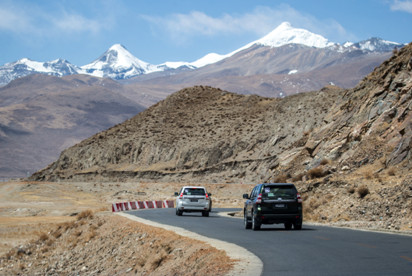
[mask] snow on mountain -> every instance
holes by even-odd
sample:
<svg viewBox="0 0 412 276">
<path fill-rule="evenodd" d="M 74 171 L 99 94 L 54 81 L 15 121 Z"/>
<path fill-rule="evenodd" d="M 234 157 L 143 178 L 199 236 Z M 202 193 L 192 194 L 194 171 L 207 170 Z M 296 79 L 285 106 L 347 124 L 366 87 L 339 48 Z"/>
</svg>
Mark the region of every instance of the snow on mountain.
<svg viewBox="0 0 412 276">
<path fill-rule="evenodd" d="M 120 44 L 116 44 L 111 47 L 97 59 L 91 63 L 80 67 L 70 64 L 68 61 L 61 59 L 49 62 L 39 62 L 30 60 L 25 58 L 18 61 L 0 66 L 0 85 L 5 84 L 16 78 L 36 73 L 48 74 L 58 76 L 62 76 L 70 74 L 87 74 L 99 77 L 108 77 L 114 79 L 126 79 L 143 74 L 178 69 L 194 69 L 215 63 L 238 53 L 255 45 L 266 47 L 279 47 L 290 44 L 298 44 L 318 48 L 325 48 L 329 47 L 339 52 L 358 50 L 370 52 L 388 52 L 396 48 L 405 46 L 403 44 L 387 41 L 377 38 L 373 38 L 356 43 L 348 42 L 342 45 L 328 41 L 327 39 L 320 35 L 312 33 L 307 30 L 292 27 L 290 23 L 284 22 L 267 35 L 240 48 L 226 55 L 211 53 L 193 62 L 167 62 L 157 65 L 150 64 L 137 58 L 128 51 L 125 47 Z M 292 69 L 291 74 L 295 73 Z"/>
<path fill-rule="evenodd" d="M 52 75 L 57 76 L 61 76 L 74 74 L 78 74 L 81 70 L 80 68 L 63 59 L 57 59 L 53 61 L 47 62 L 40 62 L 31 60 L 27 58 L 23 58 L 15 62 L 5 64 L 5 65 L 0 67 L 0 84 L 6 84 L 14 79 L 26 76 L 30 74 L 37 73 Z"/>
<path fill-rule="evenodd" d="M 394 42 L 384 40 L 379 38 L 374 37 L 367 40 L 365 40 L 352 44 L 356 47 L 362 50 L 382 52 L 387 52 L 391 51 L 395 48 L 399 48 L 404 46 L 406 45 Z"/>
<path fill-rule="evenodd" d="M 109 77 L 115 79 L 126 79 L 137 75 L 150 73 L 160 70 L 157 66 L 150 64 L 139 59 L 132 55 L 124 46 L 119 44 L 116 44 L 111 47 L 102 55 L 96 60 L 89 64 L 82 66 L 81 68 L 84 72 L 84 73 L 98 77 Z"/>
<path fill-rule="evenodd" d="M 222 55 L 215 53 L 209 53 L 203 57 L 191 63 L 194 67 L 199 68 L 205 66 L 209 64 L 215 63 L 226 58 L 230 56 L 230 54 L 226 55 Z"/>
<path fill-rule="evenodd" d="M 309 47 L 324 48 L 335 45 L 335 43 L 329 42 L 327 39 L 320 35 L 312 33 L 304 29 L 293 28 L 289 22 L 284 22 L 275 29 L 267 35 L 260 39 L 254 42 L 253 44 L 259 44 L 264 46 L 275 47 L 280 47 L 289 44 L 301 44 Z"/>
</svg>

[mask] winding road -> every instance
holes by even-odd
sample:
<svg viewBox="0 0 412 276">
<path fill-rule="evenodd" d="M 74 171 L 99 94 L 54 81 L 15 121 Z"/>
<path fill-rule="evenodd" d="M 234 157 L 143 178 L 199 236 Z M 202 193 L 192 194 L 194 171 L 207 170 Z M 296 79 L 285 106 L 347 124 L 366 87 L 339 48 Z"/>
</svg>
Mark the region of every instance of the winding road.
<svg viewBox="0 0 412 276">
<path fill-rule="evenodd" d="M 209 217 L 202 217 L 200 213 L 185 213 L 181 216 L 175 216 L 175 209 L 149 209 L 151 210 L 130 211 L 129 214 L 148 220 L 185 229 L 207 237 L 235 244 L 244 248 L 256 255 L 263 263 L 263 270 L 261 275 L 406 275 L 412 275 L 412 236 L 373 232 L 304 224 L 301 231 L 290 230 L 284 230 L 283 225 L 263 225 L 260 231 L 245 230 L 243 224 L 243 220 L 219 215 L 218 212 L 228 212 L 233 211 L 237 209 L 214 209 Z M 259 275 L 262 271 L 256 271 L 255 275 Z"/>
</svg>

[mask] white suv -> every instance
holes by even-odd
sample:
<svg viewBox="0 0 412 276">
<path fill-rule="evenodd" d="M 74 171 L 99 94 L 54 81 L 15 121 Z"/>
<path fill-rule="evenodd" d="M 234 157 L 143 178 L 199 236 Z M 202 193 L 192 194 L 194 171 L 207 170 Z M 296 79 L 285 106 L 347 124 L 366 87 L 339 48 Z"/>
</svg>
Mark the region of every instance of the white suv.
<svg viewBox="0 0 412 276">
<path fill-rule="evenodd" d="M 181 216 L 185 212 L 202 212 L 202 216 L 208 216 L 212 206 L 211 194 L 206 192 L 206 188 L 198 186 L 185 186 L 181 188 L 179 193 L 175 192 L 176 200 L 176 215 Z"/>
</svg>

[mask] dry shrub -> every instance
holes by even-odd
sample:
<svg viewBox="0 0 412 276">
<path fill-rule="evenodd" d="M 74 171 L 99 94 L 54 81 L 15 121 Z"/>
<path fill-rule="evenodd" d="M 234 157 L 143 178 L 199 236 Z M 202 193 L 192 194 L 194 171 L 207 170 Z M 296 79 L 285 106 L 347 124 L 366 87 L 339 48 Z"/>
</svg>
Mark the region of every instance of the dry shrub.
<svg viewBox="0 0 412 276">
<path fill-rule="evenodd" d="M 349 221 L 352 219 L 347 215 L 349 214 L 339 214 L 339 216 L 333 221 Z"/>
<path fill-rule="evenodd" d="M 91 230 L 93 231 L 90 231 L 86 239 L 84 240 L 87 242 L 88 242 L 98 235 L 96 231 L 95 230 Z"/>
<path fill-rule="evenodd" d="M 83 211 L 77 215 L 77 220 L 88 219 L 92 219 L 93 217 L 93 212 L 90 210 L 86 210 L 84 211 Z"/>
<path fill-rule="evenodd" d="M 274 182 L 277 183 L 286 183 L 287 181 L 287 175 L 283 174 L 281 175 L 279 175 L 274 178 Z"/>
<path fill-rule="evenodd" d="M 292 176 L 292 180 L 293 182 L 298 181 L 302 181 L 302 180 L 305 175 L 305 173 L 301 173 L 297 175 L 293 177 Z"/>
<path fill-rule="evenodd" d="M 325 176 L 325 172 L 322 167 L 317 167 L 312 169 L 307 172 L 307 176 L 311 179 L 317 178 Z"/>
<path fill-rule="evenodd" d="M 396 174 L 396 169 L 393 167 L 392 167 L 388 169 L 387 174 L 390 176 L 395 176 Z"/>
<path fill-rule="evenodd" d="M 137 263 L 140 267 L 144 267 L 146 263 L 147 260 L 147 256 L 145 255 L 139 255 L 141 256 L 137 259 Z"/>
<path fill-rule="evenodd" d="M 39 237 L 39 240 L 43 242 L 49 239 L 49 235 L 45 233 L 41 233 Z"/>
<path fill-rule="evenodd" d="M 74 221 L 70 221 L 72 222 L 66 222 L 61 224 L 61 228 L 65 230 L 63 231 L 66 231 L 70 229 L 75 228 L 75 224 L 76 225 Z"/>
<path fill-rule="evenodd" d="M 330 160 L 325 158 L 321 160 L 320 165 L 326 165 L 330 164 Z"/>
<path fill-rule="evenodd" d="M 364 198 L 368 193 L 369 195 L 369 190 L 367 186 L 365 185 L 360 186 L 357 190 L 357 192 L 360 198 Z"/>
<path fill-rule="evenodd" d="M 49 239 L 48 241 L 47 239 L 46 245 L 50 247 L 51 246 L 54 244 L 55 240 L 53 239 Z"/>
<path fill-rule="evenodd" d="M 80 230 L 75 231 L 73 234 L 75 235 L 73 236 L 80 237 L 82 235 L 82 231 Z"/>
<path fill-rule="evenodd" d="M 152 269 L 154 270 L 158 268 L 161 264 L 167 257 L 167 254 L 163 251 L 158 254 L 158 255 L 154 257 L 153 261 L 151 263 Z"/>
<path fill-rule="evenodd" d="M 348 188 L 347 192 L 348 190 L 348 193 L 353 194 L 355 192 L 355 188 L 353 187 L 349 187 L 351 188 Z"/>
<path fill-rule="evenodd" d="M 312 129 L 305 131 L 303 133 L 304 136 L 308 136 L 312 131 Z"/>
<path fill-rule="evenodd" d="M 369 180 L 373 178 L 373 173 L 369 171 L 368 171 L 364 173 L 364 177 L 367 179 L 369 179 Z"/>
</svg>

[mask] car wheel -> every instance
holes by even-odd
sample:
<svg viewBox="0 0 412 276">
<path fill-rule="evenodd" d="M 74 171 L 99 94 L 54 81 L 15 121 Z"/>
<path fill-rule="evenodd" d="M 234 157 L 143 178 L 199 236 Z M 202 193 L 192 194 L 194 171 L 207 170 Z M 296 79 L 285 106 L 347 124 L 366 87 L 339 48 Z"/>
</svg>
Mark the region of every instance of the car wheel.
<svg viewBox="0 0 412 276">
<path fill-rule="evenodd" d="M 292 228 L 292 223 L 290 222 L 286 222 L 288 223 L 284 223 L 285 229 L 287 230 L 291 230 Z"/>
<path fill-rule="evenodd" d="M 258 220 L 254 214 L 252 217 L 252 230 L 254 230 L 255 231 L 260 229 L 261 225 L 258 221 Z"/>
<path fill-rule="evenodd" d="M 182 214 L 183 212 L 177 209 L 176 210 L 176 215 L 178 216 L 182 216 Z"/>
<path fill-rule="evenodd" d="M 209 217 L 209 211 L 203 211 L 202 214 L 202 216 L 207 217 Z"/>
<path fill-rule="evenodd" d="M 302 224 L 300 223 L 294 223 L 293 227 L 294 225 L 294 230 L 301 230 L 302 228 Z"/>
<path fill-rule="evenodd" d="M 244 223 L 245 229 L 251 229 L 252 225 L 252 224 L 248 219 L 245 211 L 244 216 Z"/>
</svg>

